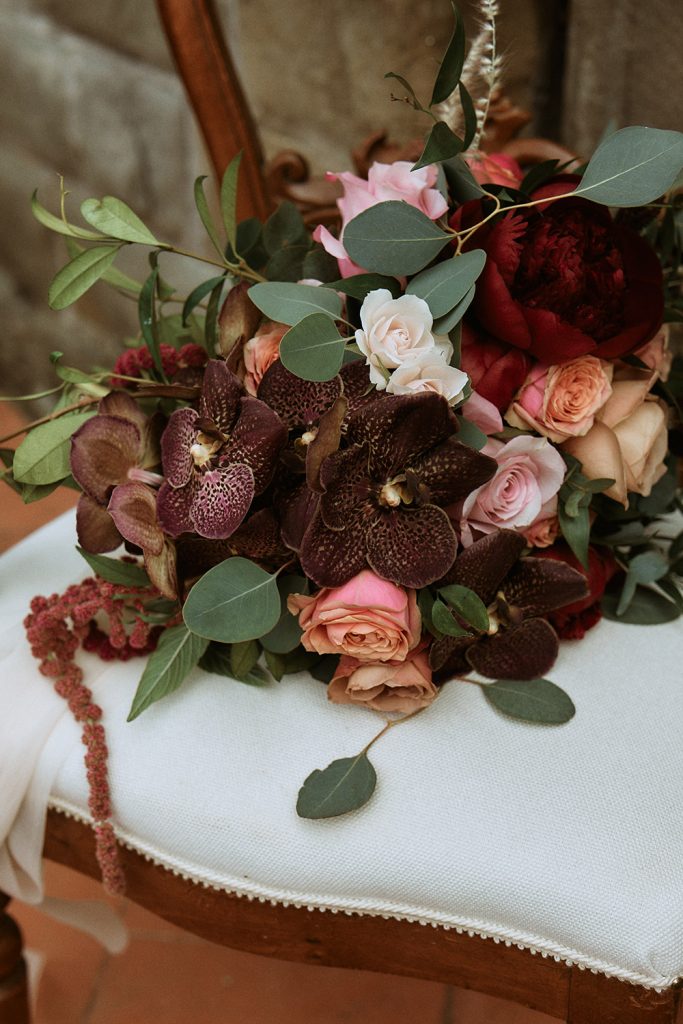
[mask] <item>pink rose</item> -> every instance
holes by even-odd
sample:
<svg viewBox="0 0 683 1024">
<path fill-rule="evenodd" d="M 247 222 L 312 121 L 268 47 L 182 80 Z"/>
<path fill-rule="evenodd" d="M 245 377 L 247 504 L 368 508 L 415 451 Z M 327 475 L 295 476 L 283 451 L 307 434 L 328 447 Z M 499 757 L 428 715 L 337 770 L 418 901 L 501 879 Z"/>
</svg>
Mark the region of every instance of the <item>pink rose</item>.
<svg viewBox="0 0 683 1024">
<path fill-rule="evenodd" d="M 487 435 L 495 434 L 503 429 L 503 423 L 500 413 L 494 404 L 474 390 L 460 410 L 465 419 L 471 422 Z"/>
<path fill-rule="evenodd" d="M 476 181 L 480 184 L 493 184 L 518 188 L 523 178 L 523 172 L 518 162 L 504 153 L 495 153 L 489 154 L 478 151 L 468 155 L 466 161 Z"/>
<path fill-rule="evenodd" d="M 370 167 L 367 181 L 348 172 L 326 173 L 327 180 L 341 181 L 345 194 L 336 201 L 342 217 L 341 237 L 337 240 L 324 225 L 318 225 L 313 234 L 314 239 L 322 244 L 327 252 L 338 259 L 341 276 L 345 278 L 364 271 L 350 260 L 343 244 L 343 232 L 346 224 L 362 212 L 379 203 L 391 200 L 403 201 L 418 209 L 431 219 L 436 220 L 448 211 L 448 203 L 435 187 L 438 172 L 435 165 L 429 165 L 413 172 L 409 161 L 398 161 L 391 164 L 375 163 Z"/>
<path fill-rule="evenodd" d="M 559 536 L 559 520 L 557 515 L 551 515 L 545 518 L 542 518 L 544 510 L 542 509 L 538 519 L 527 530 L 523 531 L 523 535 L 528 544 L 532 547 L 541 548 L 546 548 L 551 546 Z M 555 508 L 557 503 L 555 499 Z"/>
<path fill-rule="evenodd" d="M 274 322 L 267 322 L 258 328 L 254 337 L 247 341 L 243 349 L 243 356 L 245 367 L 245 374 L 244 385 L 248 393 L 255 396 L 262 378 L 268 369 L 279 357 L 279 348 L 281 339 L 290 328 L 286 325 Z"/>
<path fill-rule="evenodd" d="M 343 654 L 364 662 L 390 661 L 402 662 L 421 639 L 421 619 L 414 590 L 407 590 L 379 577 L 369 570 L 364 570 L 340 587 L 322 589 L 312 596 L 293 595 L 287 599 L 290 612 L 299 615 L 299 623 L 303 631 L 301 642 L 306 649 L 321 654 Z"/>
<path fill-rule="evenodd" d="M 381 712 L 412 712 L 428 706 L 438 695 L 438 690 L 432 680 L 432 674 L 427 653 L 422 651 L 412 653 L 406 661 L 387 661 L 376 663 L 363 663 L 349 657 L 342 657 L 334 677 L 328 687 L 328 699 L 339 704 L 357 703 Z"/>
<path fill-rule="evenodd" d="M 523 435 L 505 443 L 492 439 L 483 447 L 483 452 L 495 458 L 499 467 L 494 477 L 467 497 L 461 510 L 461 540 L 465 547 L 473 542 L 472 529 L 487 534 L 503 528 L 522 532 L 535 524 L 537 520 L 551 517 L 556 512 L 556 497 L 565 475 L 565 464 L 560 454 L 546 439 Z"/>
<path fill-rule="evenodd" d="M 595 415 L 600 410 L 612 393 L 613 365 L 594 356 L 586 355 L 560 365 L 548 366 L 537 364 L 526 379 L 512 404 L 505 415 L 507 422 L 515 427 L 534 430 L 553 441 L 560 442 L 570 437 L 585 435 L 593 424 Z"/>
<path fill-rule="evenodd" d="M 663 381 L 667 381 L 671 368 L 673 355 L 669 347 L 669 338 L 670 332 L 668 324 L 664 324 L 653 338 L 642 347 L 634 352 L 634 355 L 648 367 L 657 373 L 658 377 Z"/>
</svg>

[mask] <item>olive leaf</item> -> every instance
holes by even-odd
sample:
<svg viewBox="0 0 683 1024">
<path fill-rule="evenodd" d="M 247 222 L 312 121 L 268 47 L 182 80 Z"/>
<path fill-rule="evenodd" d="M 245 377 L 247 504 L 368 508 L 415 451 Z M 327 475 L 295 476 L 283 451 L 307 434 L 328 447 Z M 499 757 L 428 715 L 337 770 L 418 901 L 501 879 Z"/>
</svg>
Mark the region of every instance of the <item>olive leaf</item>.
<svg viewBox="0 0 683 1024">
<path fill-rule="evenodd" d="M 318 819 L 338 816 L 360 808 L 371 798 L 376 786 L 376 772 L 366 753 L 363 751 L 355 757 L 338 759 L 334 761 L 323 770 L 316 769 L 306 779 L 299 792 L 296 809 L 301 818 Z"/>
</svg>

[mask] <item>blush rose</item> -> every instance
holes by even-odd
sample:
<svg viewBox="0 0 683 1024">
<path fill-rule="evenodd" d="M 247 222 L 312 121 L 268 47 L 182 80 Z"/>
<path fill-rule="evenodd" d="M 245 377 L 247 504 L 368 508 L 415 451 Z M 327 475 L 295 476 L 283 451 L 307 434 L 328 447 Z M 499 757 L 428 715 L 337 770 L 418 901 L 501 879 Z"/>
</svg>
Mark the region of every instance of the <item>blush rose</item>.
<svg viewBox="0 0 683 1024">
<path fill-rule="evenodd" d="M 380 390 L 386 389 L 390 372 L 421 357 L 438 355 L 447 366 L 454 351 L 448 337 L 432 334 L 433 318 L 428 305 L 424 300 L 414 295 L 403 295 L 395 300 L 388 289 L 376 289 L 367 295 L 361 307 L 360 314 L 362 327 L 355 332 L 356 344 L 366 358 L 372 383 Z"/>
<path fill-rule="evenodd" d="M 432 673 L 427 653 L 421 651 L 412 653 L 406 661 L 396 662 L 388 661 L 372 663 L 364 663 L 349 657 L 342 657 L 334 677 L 328 687 L 328 699 L 339 704 L 359 704 L 384 713 L 391 712 L 409 713 L 426 707 L 434 701 L 439 692 L 432 679 Z"/>
<path fill-rule="evenodd" d="M 246 342 L 243 349 L 243 357 L 245 369 L 244 387 L 250 395 L 256 396 L 259 385 L 264 375 L 269 368 L 279 357 L 279 349 L 282 338 L 289 329 L 287 325 L 275 322 L 269 322 L 258 328 L 255 335 Z"/>
<path fill-rule="evenodd" d="M 292 614 L 298 614 L 303 634 L 301 642 L 305 649 L 320 654 L 341 654 L 352 657 L 359 661 L 403 661 L 421 639 L 421 619 L 414 590 L 407 590 L 381 578 L 369 570 L 363 570 L 340 588 L 323 588 L 313 596 L 293 595 L 288 598 L 288 607 Z"/>
<path fill-rule="evenodd" d="M 443 396 L 451 405 L 463 400 L 465 388 L 469 380 L 467 374 L 449 364 L 436 347 L 409 361 L 403 362 L 391 375 L 386 387 L 387 393 L 398 394 L 410 394 L 422 391 L 430 391 Z"/>
<path fill-rule="evenodd" d="M 593 424 L 596 412 L 606 403 L 612 392 L 613 365 L 593 356 L 584 356 L 557 366 L 546 366 L 539 364 L 531 371 L 504 417 L 510 425 L 526 430 L 530 428 L 553 441 L 560 442 L 571 437 L 585 435 Z"/>
</svg>

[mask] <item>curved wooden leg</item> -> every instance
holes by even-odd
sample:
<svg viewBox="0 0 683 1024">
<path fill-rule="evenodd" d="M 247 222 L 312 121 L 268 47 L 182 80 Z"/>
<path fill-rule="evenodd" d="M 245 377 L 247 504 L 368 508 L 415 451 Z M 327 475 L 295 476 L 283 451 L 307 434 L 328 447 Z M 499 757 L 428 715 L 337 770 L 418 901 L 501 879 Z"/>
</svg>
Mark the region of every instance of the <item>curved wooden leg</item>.
<svg viewBox="0 0 683 1024">
<path fill-rule="evenodd" d="M 568 1024 L 679 1024 L 678 1010 L 683 1011 L 680 986 L 658 992 L 629 984 L 615 979 L 572 968 L 570 986 Z"/>
<path fill-rule="evenodd" d="M 22 935 L 14 920 L 4 911 L 9 901 L 9 897 L 0 891 L 0 1024 L 30 1024 L 26 967 L 22 954 Z"/>
</svg>

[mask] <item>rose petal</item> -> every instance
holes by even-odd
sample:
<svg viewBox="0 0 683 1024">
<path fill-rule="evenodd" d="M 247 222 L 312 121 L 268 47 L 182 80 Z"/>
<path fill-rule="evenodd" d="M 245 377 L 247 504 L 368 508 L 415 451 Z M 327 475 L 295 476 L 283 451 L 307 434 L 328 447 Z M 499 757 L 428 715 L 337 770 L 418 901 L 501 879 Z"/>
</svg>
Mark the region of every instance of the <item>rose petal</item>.
<svg viewBox="0 0 683 1024">
<path fill-rule="evenodd" d="M 589 432 L 584 436 L 572 438 L 563 444 L 562 448 L 581 462 L 583 474 L 590 479 L 614 479 L 615 483 L 604 492 L 606 496 L 613 498 L 626 508 L 628 504 L 624 462 L 618 440 L 613 430 L 596 420 Z"/>
<path fill-rule="evenodd" d="M 140 482 L 134 481 L 115 488 L 109 501 L 108 510 L 121 534 L 126 540 L 147 552 L 157 555 L 161 554 L 164 542 L 164 536 L 157 519 L 156 502 L 156 494 L 150 487 Z"/>
<path fill-rule="evenodd" d="M 194 463 L 190 449 L 197 439 L 197 430 L 195 424 L 198 417 L 194 409 L 184 408 L 173 411 L 161 439 L 161 451 L 164 473 L 170 485 L 175 488 L 184 487 L 190 480 L 193 470 Z"/>
<path fill-rule="evenodd" d="M 101 504 L 106 504 L 112 487 L 126 480 L 128 470 L 138 465 L 142 458 L 144 447 L 141 432 L 133 422 L 118 417 L 96 415 L 86 422 L 72 435 L 71 448 L 71 467 L 74 478 L 84 491 Z"/>
<path fill-rule="evenodd" d="M 227 463 L 248 465 L 253 474 L 255 494 L 261 493 L 271 480 L 279 453 L 286 443 L 287 437 L 287 430 L 277 414 L 261 401 L 252 397 L 241 398 L 238 419 L 227 447 L 222 451 L 219 462 L 221 466 Z"/>
<path fill-rule="evenodd" d="M 373 570 L 382 577 L 403 586 L 417 588 L 426 586 L 443 576 L 451 566 L 455 558 L 457 547 L 456 537 L 447 514 L 433 504 L 417 509 L 405 508 L 389 511 L 378 511 L 372 521 L 366 524 L 367 560 Z"/>
<path fill-rule="evenodd" d="M 535 618 L 524 621 L 518 626 L 504 630 L 491 637 L 484 638 L 467 650 L 467 659 L 472 668 L 482 675 L 492 678 L 526 680 L 544 676 L 555 662 L 559 648 L 558 638 L 551 626 L 543 619 Z"/>
<path fill-rule="evenodd" d="M 157 514 L 159 523 L 167 534 L 175 538 L 181 534 L 193 531 L 193 524 L 190 514 L 194 492 L 192 479 L 184 487 L 176 488 L 171 487 L 168 483 L 164 483 L 159 490 L 157 498 Z"/>
<path fill-rule="evenodd" d="M 190 514 L 196 531 L 201 536 L 213 539 L 223 539 L 229 537 L 237 528 L 246 516 L 254 496 L 254 476 L 250 467 L 244 464 L 235 464 L 206 472 L 202 477 L 199 486 L 195 489 Z"/>
<path fill-rule="evenodd" d="M 520 608 L 525 618 L 537 616 L 580 600 L 586 597 L 588 593 L 587 583 L 584 575 L 564 563 L 548 559 L 531 557 L 521 559 L 512 569 L 503 582 L 502 587 L 505 599 L 509 605 Z"/>
<path fill-rule="evenodd" d="M 76 521 L 77 536 L 79 543 L 83 549 L 91 553 L 102 553 L 114 550 L 122 543 L 122 538 L 109 512 L 102 506 L 83 493 L 79 499 L 77 508 Z"/>
<path fill-rule="evenodd" d="M 201 418 L 207 418 L 213 421 L 220 430 L 227 434 L 232 430 L 239 408 L 239 399 L 244 393 L 241 384 L 235 375 L 222 360 L 210 359 L 207 364 L 205 372 L 199 406 L 199 414 Z"/>
</svg>

